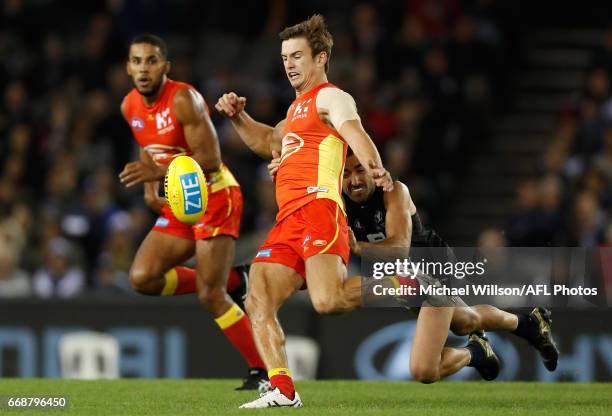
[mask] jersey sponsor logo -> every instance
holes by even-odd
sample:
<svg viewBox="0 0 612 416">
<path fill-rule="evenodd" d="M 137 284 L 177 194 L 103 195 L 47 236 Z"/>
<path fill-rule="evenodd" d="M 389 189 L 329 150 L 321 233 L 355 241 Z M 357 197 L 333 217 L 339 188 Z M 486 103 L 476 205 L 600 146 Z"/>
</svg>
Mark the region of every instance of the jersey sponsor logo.
<svg viewBox="0 0 612 416">
<path fill-rule="evenodd" d="M 169 224 L 169 220 L 166 218 L 161 217 L 157 219 L 155 225 L 157 227 L 167 227 Z"/>
<path fill-rule="evenodd" d="M 256 258 L 265 257 L 267 257 L 266 258 L 271 256 L 272 249 L 270 248 L 271 249 L 266 249 L 258 251 L 256 255 Z"/>
<path fill-rule="evenodd" d="M 165 108 L 164 110 L 155 114 L 156 123 L 158 134 L 166 134 L 175 129 L 173 122 L 172 117 L 170 117 L 170 108 Z"/>
<path fill-rule="evenodd" d="M 301 137 L 294 133 L 289 132 L 283 137 L 282 142 L 281 158 L 280 163 L 282 164 L 284 160 L 299 151 L 304 145 L 304 141 Z"/>
<path fill-rule="evenodd" d="M 135 117 L 133 117 L 130 122 L 130 126 L 135 130 L 140 130 L 144 128 L 144 122 L 141 118 Z"/>
<path fill-rule="evenodd" d="M 315 246 L 323 246 L 327 245 L 327 240 L 323 240 L 320 239 L 313 241 L 312 245 Z"/>
<path fill-rule="evenodd" d="M 325 187 L 317 186 L 313 186 L 315 185 L 311 186 L 308 186 L 307 189 L 307 194 L 317 193 L 321 192 L 322 193 L 328 193 L 329 191 L 329 189 Z"/>
<path fill-rule="evenodd" d="M 309 104 L 312 100 L 312 98 L 309 98 L 308 100 L 297 103 L 294 108 L 293 115 L 291 121 L 293 121 L 297 119 L 301 119 L 307 117 L 309 108 Z"/>
<path fill-rule="evenodd" d="M 165 128 L 169 125 L 172 124 L 172 119 L 173 118 L 169 117 L 170 110 L 169 108 L 165 108 L 164 110 L 155 114 L 157 129 L 160 130 Z"/>
<path fill-rule="evenodd" d="M 199 178 L 196 172 L 192 172 L 180 175 L 180 182 L 183 189 L 184 209 L 185 214 L 189 215 L 198 213 L 202 208 L 202 196 Z"/>
</svg>

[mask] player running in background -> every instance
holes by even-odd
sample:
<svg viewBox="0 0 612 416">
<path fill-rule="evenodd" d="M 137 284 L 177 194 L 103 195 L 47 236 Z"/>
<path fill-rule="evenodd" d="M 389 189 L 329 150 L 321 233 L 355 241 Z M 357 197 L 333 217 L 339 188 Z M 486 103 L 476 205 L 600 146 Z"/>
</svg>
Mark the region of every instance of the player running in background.
<svg viewBox="0 0 612 416">
<path fill-rule="evenodd" d="M 285 119 L 273 127 L 255 121 L 244 111 L 246 99 L 233 93 L 225 94 L 216 103 L 217 110 L 229 118 L 242 139 L 254 152 L 269 160 L 281 152 L 281 159 L 276 182 L 276 197 L 279 209 L 275 224 L 256 256 L 249 275 L 249 291 L 246 303 L 258 348 L 267 366 L 273 389 L 260 398 L 240 407 L 253 408 L 284 406 L 297 407 L 302 405 L 287 366 L 283 331 L 277 319 L 277 312 L 281 305 L 307 281 L 309 292 L 314 308 L 320 313 L 346 312 L 361 304 L 360 278 L 347 279 L 346 266 L 349 254 L 348 229 L 341 193 L 342 170 L 348 143 L 377 186 L 389 192 L 393 187 L 391 177 L 383 167 L 377 149 L 363 128 L 352 97 L 327 81 L 327 72 L 333 41 L 322 16 L 316 15 L 281 32 L 282 48 L 281 53 L 286 74 L 296 93 L 296 98 L 289 108 Z"/>
<path fill-rule="evenodd" d="M 410 370 L 416 380 L 427 383 L 431 383 L 454 373 L 465 366 L 474 366 L 485 379 L 494 379 L 499 372 L 499 362 L 482 331 L 507 331 L 523 338 L 539 351 L 545 366 L 550 371 L 554 371 L 557 365 L 559 352 L 552 338 L 550 312 L 543 308 L 535 308 L 529 315 L 509 313 L 490 305 L 475 305 L 468 307 L 428 307 L 420 308 L 410 356 Z M 396 247 L 409 241 L 410 247 L 434 247 L 452 250 L 435 232 L 423 226 L 406 185 L 396 180 L 393 192 L 380 192 L 357 158 L 349 150 L 343 176 L 343 189 L 350 229 L 349 236 L 352 253 L 359 255 L 366 248 Z M 444 347 L 449 328 L 457 335 L 470 335 L 468 345 L 464 348 Z M 273 161 L 270 165 L 272 175 L 277 162 Z"/>
<path fill-rule="evenodd" d="M 240 389 L 257 389 L 267 383 L 267 372 L 254 343 L 249 319 L 243 311 L 225 292 L 229 277 L 230 290 L 242 282 L 240 269 L 232 268 L 242 209 L 242 197 L 239 185 L 229 170 L 221 161 L 219 144 L 215 129 L 208 115 L 208 109 L 201 95 L 191 85 L 169 79 L 167 75 L 170 69 L 165 41 L 153 35 L 139 35 L 130 44 L 127 71 L 135 87 L 122 101 L 121 110 L 140 147 L 140 160 L 128 163 L 118 177 L 128 187 L 144 183 L 146 203 L 160 214 L 153 228 L 139 247 L 130 271 L 130 277 L 133 288 L 140 293 L 150 295 L 178 295 L 197 292 L 200 302 L 209 310 L 228 339 L 242 355 L 249 367 L 249 374 Z M 159 183 L 164 177 L 168 165 L 175 156 L 187 154 L 199 163 L 207 179 L 208 193 L 208 206 L 202 219 L 192 226 L 181 223 L 173 215 L 165 199 L 158 196 Z M 196 254 L 196 270 L 180 265 Z"/>
</svg>

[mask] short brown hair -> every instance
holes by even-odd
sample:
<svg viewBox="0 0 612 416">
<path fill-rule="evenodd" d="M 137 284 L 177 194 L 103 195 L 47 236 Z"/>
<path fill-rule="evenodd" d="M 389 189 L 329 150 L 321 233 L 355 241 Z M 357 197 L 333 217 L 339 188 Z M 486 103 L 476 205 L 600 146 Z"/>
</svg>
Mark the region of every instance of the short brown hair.
<svg viewBox="0 0 612 416">
<path fill-rule="evenodd" d="M 316 13 L 308 19 L 297 24 L 286 28 L 278 34 L 282 41 L 302 37 L 306 39 L 312 51 L 312 57 L 316 56 L 321 52 L 326 52 L 327 56 L 327 61 L 325 65 L 326 72 L 328 71 L 331 54 L 331 50 L 333 45 L 333 38 L 327 27 L 324 17 Z"/>
</svg>

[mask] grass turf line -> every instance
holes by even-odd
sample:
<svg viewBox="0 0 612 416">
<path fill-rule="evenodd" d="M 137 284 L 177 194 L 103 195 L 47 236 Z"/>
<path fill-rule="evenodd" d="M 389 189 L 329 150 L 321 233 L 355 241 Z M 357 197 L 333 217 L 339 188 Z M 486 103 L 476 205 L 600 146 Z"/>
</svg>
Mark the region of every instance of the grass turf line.
<svg viewBox="0 0 612 416">
<path fill-rule="evenodd" d="M 352 416 L 364 414 L 373 415 L 485 415 L 489 416 L 533 414 L 542 415 L 612 415 L 612 384 L 602 383 L 587 384 L 559 383 L 553 384 L 510 382 L 444 382 L 428 385 L 411 382 L 345 381 L 305 381 L 296 383 L 305 406 L 301 409 L 271 409 L 262 413 L 272 412 L 276 415 L 293 414 L 296 410 L 300 416 L 313 415 Z M 68 415 L 72 416 L 123 415 L 129 416 L 142 415 L 229 415 L 262 414 L 261 410 L 239 410 L 238 406 L 257 397 L 257 392 L 236 392 L 232 390 L 238 384 L 238 380 L 146 380 L 138 379 L 103 381 L 91 381 L 28 379 L 0 379 L 0 396 L 63 395 L 69 397 L 69 410 L 1 410 L 6 415 Z"/>
</svg>

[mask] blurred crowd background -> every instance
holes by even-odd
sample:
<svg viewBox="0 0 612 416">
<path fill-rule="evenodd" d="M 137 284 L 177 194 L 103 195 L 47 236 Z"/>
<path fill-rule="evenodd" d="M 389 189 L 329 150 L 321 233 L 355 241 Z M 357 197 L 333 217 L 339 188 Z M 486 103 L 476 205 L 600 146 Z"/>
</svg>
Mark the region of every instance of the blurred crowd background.
<svg viewBox="0 0 612 416">
<path fill-rule="evenodd" d="M 520 13 L 509 2 L 493 1 L 426 0 L 361 2 L 351 0 L 294 2 L 287 0 L 202 2 L 194 0 L 115 0 L 78 2 L 3 0 L 0 15 L 0 296 L 72 297 L 88 290 L 100 293 L 130 293 L 128 271 L 134 254 L 155 218 L 143 203 L 142 188 L 126 190 L 116 177 L 126 163 L 138 156 L 135 142 L 118 106 L 132 85 L 124 70 L 128 43 L 137 33 L 152 32 L 168 41 L 173 68 L 170 77 L 196 85 L 211 107 L 223 92 L 235 91 L 248 98 L 247 109 L 257 120 L 275 125 L 295 96 L 286 79 L 279 55 L 278 31 L 317 12 L 326 17 L 334 38 L 329 79 L 355 97 L 364 125 L 377 144 L 389 171 L 409 186 L 422 218 L 433 226 L 447 223 L 448 208 L 460 198 L 461 183 L 475 148 L 489 140 L 491 125 L 513 100 L 512 77 L 519 51 Z M 592 65 L 585 86 L 559 115 L 548 147 L 530 179 L 522 181 L 517 188 L 516 207 L 504 230 L 487 230 L 484 235 L 510 245 L 596 245 L 612 243 L 612 231 L 608 214 L 612 200 L 612 102 L 610 98 L 610 76 L 612 69 L 612 31 L 601 40 L 602 48 L 593 52 Z M 276 206 L 265 163 L 244 146 L 229 123 L 212 113 L 220 140 L 223 158 L 239 180 L 246 201 L 237 261 L 248 261 L 274 221 Z M 473 230 L 476 245 L 481 230 Z"/>
</svg>

